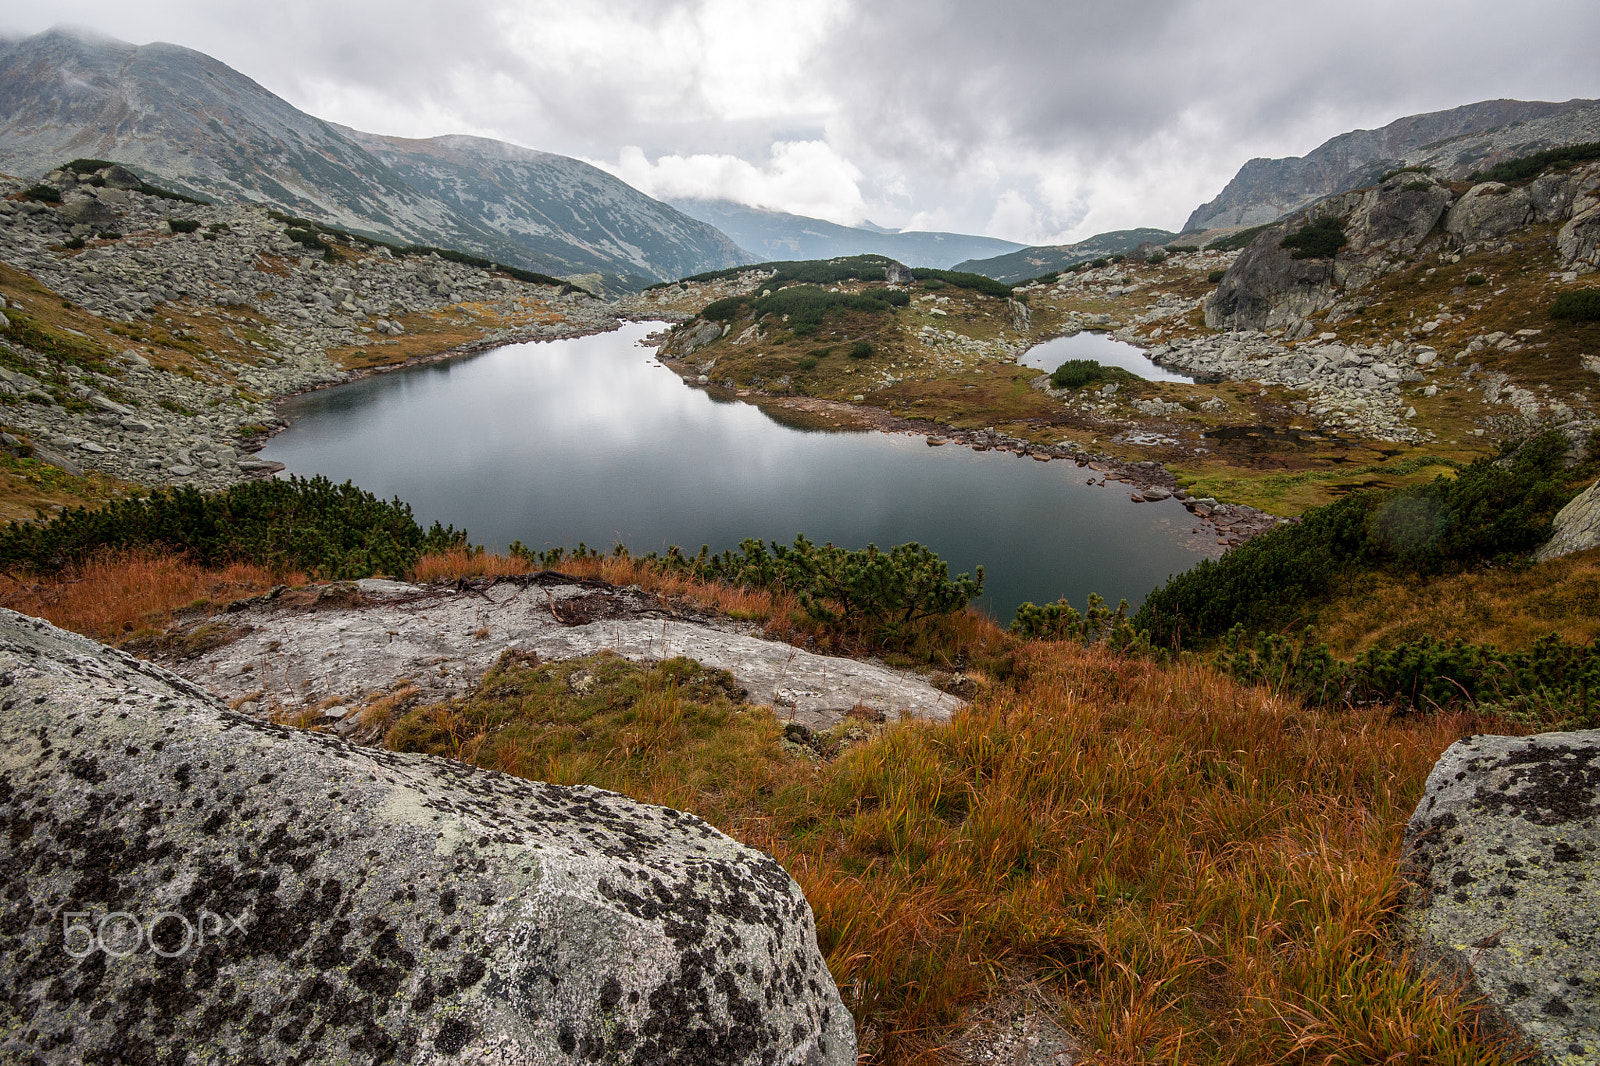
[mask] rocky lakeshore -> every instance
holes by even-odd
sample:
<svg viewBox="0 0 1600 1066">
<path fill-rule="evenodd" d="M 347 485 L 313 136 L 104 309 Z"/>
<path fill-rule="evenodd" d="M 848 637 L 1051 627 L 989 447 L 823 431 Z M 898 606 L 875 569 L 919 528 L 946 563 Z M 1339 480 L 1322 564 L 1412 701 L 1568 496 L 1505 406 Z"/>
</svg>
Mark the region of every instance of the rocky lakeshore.
<svg viewBox="0 0 1600 1066">
<path fill-rule="evenodd" d="M 484 345 L 572 336 L 616 327 L 617 318 L 606 304 L 571 286 L 538 284 L 433 254 L 400 256 L 376 244 L 337 243 L 254 206 L 196 204 L 139 191 L 139 178 L 118 167 L 83 173 L 55 171 L 41 184 L 59 195 L 59 202 L 26 193 L 21 182 L 0 184 L 0 262 L 14 269 L 2 279 L 8 317 L 0 325 L 0 401 L 13 452 L 33 455 L 73 473 L 94 470 L 128 482 L 218 489 L 274 469 L 249 454 L 280 423 L 272 405 L 276 398 Z M 48 347 L 70 347 L 77 359 L 52 359 Z"/>
</svg>

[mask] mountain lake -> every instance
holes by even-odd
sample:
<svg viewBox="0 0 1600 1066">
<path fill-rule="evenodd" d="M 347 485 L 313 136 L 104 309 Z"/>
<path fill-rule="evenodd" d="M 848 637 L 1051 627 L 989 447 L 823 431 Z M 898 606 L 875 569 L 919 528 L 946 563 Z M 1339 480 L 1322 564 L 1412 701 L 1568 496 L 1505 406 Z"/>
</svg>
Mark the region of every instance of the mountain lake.
<svg viewBox="0 0 1600 1066">
<path fill-rule="evenodd" d="M 614 332 L 558 341 L 514 344 L 471 356 L 375 376 L 291 399 L 280 410 L 290 425 L 259 454 L 304 477 L 319 474 L 408 502 L 424 526 L 436 520 L 468 529 L 473 541 L 501 551 L 514 539 L 536 548 L 585 544 L 606 550 L 619 541 L 637 554 L 680 544 L 686 551 L 732 548 L 748 536 L 791 543 L 796 535 L 853 548 L 918 541 L 940 554 L 954 575 L 984 565 L 987 585 L 979 605 L 1005 623 L 1024 599 L 1042 603 L 1065 596 L 1081 610 L 1089 593 L 1136 604 L 1167 577 L 1217 553 L 1216 542 L 1176 500 L 1134 504 L 1125 485 L 1089 486 L 1091 472 L 1066 459 L 1041 462 L 1000 451 L 976 452 L 961 446 L 929 447 L 921 436 L 857 431 L 807 431 L 780 424 L 749 403 L 721 401 L 686 385 L 641 342 L 663 323 L 626 323 Z"/>
<path fill-rule="evenodd" d="M 1067 361 L 1077 359 L 1094 360 L 1105 366 L 1120 367 L 1150 381 L 1193 383 L 1194 377 L 1169 370 L 1155 363 L 1137 346 L 1117 339 L 1108 333 L 1083 331 L 1043 342 L 1027 350 L 1017 360 L 1022 365 L 1051 372 Z"/>
</svg>

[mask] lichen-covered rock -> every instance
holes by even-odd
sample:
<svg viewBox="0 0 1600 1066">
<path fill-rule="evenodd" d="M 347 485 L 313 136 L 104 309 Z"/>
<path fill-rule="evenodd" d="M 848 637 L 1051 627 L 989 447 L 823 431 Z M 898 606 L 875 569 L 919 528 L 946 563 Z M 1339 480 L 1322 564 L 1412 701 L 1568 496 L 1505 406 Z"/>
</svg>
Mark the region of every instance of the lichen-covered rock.
<svg viewBox="0 0 1600 1066">
<path fill-rule="evenodd" d="M 1535 552 L 1535 559 L 1540 562 L 1600 546 L 1600 481 L 1569 502 L 1554 518 L 1551 538 Z"/>
<path fill-rule="evenodd" d="M 1445 227 L 1454 239 L 1464 244 L 1500 237 L 1533 221 L 1535 208 L 1528 189 L 1524 187 L 1513 187 L 1497 182 L 1485 182 L 1474 186 L 1455 203 L 1446 217 Z"/>
<path fill-rule="evenodd" d="M 0 959 L 0 1059 L 10 1062 L 266 1062 L 852 1064 L 856 1056 L 854 1030 L 817 948 L 811 913 L 797 886 L 771 858 L 737 844 L 695 817 L 595 789 L 551 787 L 428 757 L 391 755 L 239 717 L 182 679 L 46 623 L 0 611 Z"/>
<path fill-rule="evenodd" d="M 1574 216 L 1560 228 L 1557 235 L 1557 243 L 1564 268 L 1589 272 L 1600 268 L 1600 198 L 1592 195 L 1579 200 L 1574 204 Z"/>
<path fill-rule="evenodd" d="M 1415 962 L 1482 995 L 1500 1021 L 1541 1053 L 1543 1062 L 1574 1066 L 1600 1061 L 1600 903 L 1595 894 L 1600 877 L 1600 730 L 1520 737 L 1474 736 L 1455 744 L 1444 753 L 1427 780 L 1423 796 L 1407 827 L 1401 870 L 1412 887 L 1402 922 Z"/>
<path fill-rule="evenodd" d="M 1572 215 L 1574 205 L 1578 199 L 1600 187 L 1600 163 L 1591 163 L 1567 170 L 1555 170 L 1542 175 L 1527 186 L 1529 196 L 1535 210 L 1535 220 L 1539 222 L 1551 222 L 1564 220 Z"/>
</svg>

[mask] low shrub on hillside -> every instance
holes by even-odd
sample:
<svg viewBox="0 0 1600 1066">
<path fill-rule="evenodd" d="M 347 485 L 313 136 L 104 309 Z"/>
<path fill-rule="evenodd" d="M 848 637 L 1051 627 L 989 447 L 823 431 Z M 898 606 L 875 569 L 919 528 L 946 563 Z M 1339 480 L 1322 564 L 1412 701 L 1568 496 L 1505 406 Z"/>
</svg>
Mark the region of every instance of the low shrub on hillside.
<svg viewBox="0 0 1600 1066">
<path fill-rule="evenodd" d="M 729 321 L 739 316 L 744 308 L 748 306 L 750 302 L 749 297 L 735 296 L 718 300 L 709 304 L 700 311 L 700 317 L 712 321 Z"/>
<path fill-rule="evenodd" d="M 290 226 L 284 232 L 289 239 L 309 249 L 324 253 L 331 250 L 329 244 L 323 240 L 315 230 L 297 226 Z"/>
<path fill-rule="evenodd" d="M 1575 290 L 1569 290 L 1558 295 L 1551 305 L 1549 313 L 1552 319 L 1575 321 L 1600 321 L 1600 288 L 1587 288 Z"/>
<path fill-rule="evenodd" d="M 1217 239 L 1206 245 L 1207 250 L 1224 252 L 1241 250 L 1252 244 L 1259 235 L 1269 228 L 1270 224 L 1265 224 L 1244 229 Z"/>
<path fill-rule="evenodd" d="M 1098 594 L 1090 593 L 1085 613 L 1081 614 L 1064 598 L 1041 606 L 1028 601 L 1020 604 L 1008 631 L 1021 638 L 1032 640 L 1068 640 L 1086 644 L 1103 643 L 1115 650 L 1145 650 L 1148 646 L 1143 635 L 1134 630 L 1128 618 L 1129 604 L 1123 599 L 1114 611 Z"/>
<path fill-rule="evenodd" d="M 1171 646 L 1215 639 L 1241 623 L 1252 631 L 1288 623 L 1308 603 L 1327 593 L 1338 577 L 1358 568 L 1384 568 L 1400 573 L 1431 574 L 1482 564 L 1522 559 L 1549 535 L 1551 518 L 1576 490 L 1575 474 L 1562 469 L 1566 440 L 1557 433 L 1548 433 L 1529 441 L 1504 461 L 1482 458 L 1451 477 L 1399 490 L 1358 492 L 1306 513 L 1298 524 L 1279 527 L 1234 548 L 1219 560 L 1205 560 L 1150 594 L 1133 620 L 1135 627 L 1147 631 L 1156 645 Z"/>
<path fill-rule="evenodd" d="M 42 202 L 57 203 L 62 202 L 61 192 L 51 185 L 38 184 L 25 190 L 21 195 L 25 198 Z"/>
<path fill-rule="evenodd" d="M 660 561 L 665 568 L 686 570 L 698 579 L 790 592 L 813 620 L 876 641 L 894 641 L 921 619 L 958 612 L 982 592 L 984 572 L 980 565 L 975 577 L 963 574 L 950 578 L 947 564 L 935 553 L 913 541 L 884 551 L 872 544 L 858 551 L 811 543 L 802 534 L 791 546 L 746 539 L 738 550 L 712 555 L 704 548 L 692 558 L 674 546 Z"/>
<path fill-rule="evenodd" d="M 1503 651 L 1488 643 L 1439 640 L 1430 636 L 1363 651 L 1352 660 L 1334 658 L 1326 643 L 1316 642 L 1309 628 L 1298 641 L 1274 633 L 1249 634 L 1241 624 L 1229 632 L 1213 661 L 1245 683 L 1262 684 L 1320 705 L 1337 702 L 1383 703 L 1432 711 L 1463 709 L 1501 715 L 1540 728 L 1591 728 L 1600 723 L 1600 644 L 1571 644 L 1550 633 L 1525 650 Z"/>
<path fill-rule="evenodd" d="M 1382 174 L 1378 180 L 1379 185 L 1394 177 L 1408 173 L 1429 174 L 1434 169 L 1431 165 L 1418 165 L 1408 165 L 1393 169 Z"/>
<path fill-rule="evenodd" d="M 385 502 L 347 482 L 340 486 L 320 477 L 247 482 L 210 497 L 188 487 L 156 491 L 146 498 L 112 500 L 99 510 L 72 508 L 46 522 L 10 523 L 0 534 L 0 570 L 45 572 L 83 563 L 100 551 L 155 547 L 184 554 L 196 564 L 210 566 L 241 561 L 278 569 L 294 569 L 331 579 L 403 574 L 422 553 L 464 544 L 467 533 L 436 524 L 425 532 L 414 520 L 409 506 L 397 500 Z"/>
<path fill-rule="evenodd" d="M 870 253 L 824 260 L 790 261 L 774 261 L 752 265 L 732 267 L 688 276 L 683 281 L 705 282 L 733 278 L 751 272 L 768 272 L 767 286 L 773 288 L 789 284 L 831 285 L 850 280 L 871 281 L 885 281 L 885 266 L 893 261 L 887 257 Z"/>
<path fill-rule="evenodd" d="M 909 303 L 909 295 L 901 290 L 870 290 L 859 293 L 832 292 L 815 286 L 799 285 L 780 289 L 758 299 L 753 303 L 758 316 L 770 315 L 788 316 L 788 325 L 798 333 L 803 327 L 818 327 L 826 317 L 848 311 L 880 313 Z"/>
<path fill-rule="evenodd" d="M 1511 160 L 1505 161 L 1470 175 L 1468 180 L 1474 183 L 1493 181 L 1511 184 L 1528 181 L 1538 176 L 1547 169 L 1554 167 L 1565 168 L 1600 159 L 1600 142 L 1589 142 L 1580 144 L 1549 149 Z"/>
<path fill-rule="evenodd" d="M 947 285 L 976 291 L 981 294 L 999 298 L 1010 297 L 1013 287 L 983 275 L 969 272 L 923 268 L 914 268 L 911 273 L 916 280 L 926 282 L 931 280 L 940 281 Z"/>
<path fill-rule="evenodd" d="M 195 232 L 199 229 L 201 224 L 198 220 L 169 218 L 167 224 L 170 232 L 186 234 Z"/>
<path fill-rule="evenodd" d="M 1096 359 L 1072 359 L 1064 362 L 1051 373 L 1050 380 L 1053 387 L 1059 389 L 1076 389 L 1110 380 L 1112 376 L 1110 369 L 1101 365 Z"/>
<path fill-rule="evenodd" d="M 1220 282 L 1227 273 L 1226 269 L 1219 269 L 1208 272 L 1207 278 L 1207 282 L 1211 284 L 1216 284 Z"/>
<path fill-rule="evenodd" d="M 860 341 L 852 345 L 848 353 L 849 357 L 853 359 L 864 359 L 869 358 L 873 355 L 874 349 L 870 342 Z"/>
<path fill-rule="evenodd" d="M 1341 220 L 1332 216 L 1324 216 L 1306 224 L 1294 232 L 1284 237 L 1280 243 L 1282 247 L 1292 249 L 1292 259 L 1318 258 L 1333 258 L 1338 250 L 1347 243 L 1344 224 Z"/>
</svg>

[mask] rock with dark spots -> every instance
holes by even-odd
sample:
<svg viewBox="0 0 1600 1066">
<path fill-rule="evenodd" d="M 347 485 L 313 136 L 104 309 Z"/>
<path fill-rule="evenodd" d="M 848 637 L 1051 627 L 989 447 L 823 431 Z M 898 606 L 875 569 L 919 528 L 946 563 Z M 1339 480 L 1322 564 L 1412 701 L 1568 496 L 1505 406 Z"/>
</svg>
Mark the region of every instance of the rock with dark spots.
<svg viewBox="0 0 1600 1066">
<path fill-rule="evenodd" d="M 1538 1061 L 1566 1066 L 1600 1061 L 1600 970 L 1600 849 L 1600 730 L 1520 737 L 1476 736 L 1456 743 L 1438 760 L 1407 828 L 1401 873 L 1411 886 L 1401 924 L 1415 963 L 1482 996 L 1501 1025 L 1538 1051 Z"/>
<path fill-rule="evenodd" d="M 851 1064 L 857 1059 L 854 1030 L 818 950 L 811 912 L 797 886 L 771 858 L 737 844 L 696 817 L 597 790 L 529 782 L 431 757 L 390 754 L 240 717 L 182 678 L 31 618 L 0 610 L 0 958 L 0 1060 L 44 1063 L 96 1061 L 520 1063 Z"/>
<path fill-rule="evenodd" d="M 1552 525 L 1552 534 L 1548 541 L 1536 550 L 1535 559 L 1540 562 L 1600 546 L 1600 481 L 1572 500 L 1557 513 Z"/>
</svg>

